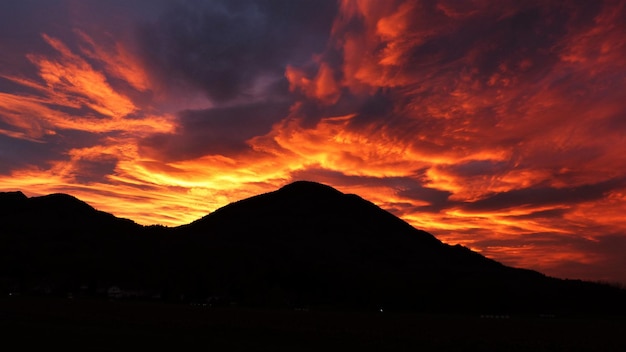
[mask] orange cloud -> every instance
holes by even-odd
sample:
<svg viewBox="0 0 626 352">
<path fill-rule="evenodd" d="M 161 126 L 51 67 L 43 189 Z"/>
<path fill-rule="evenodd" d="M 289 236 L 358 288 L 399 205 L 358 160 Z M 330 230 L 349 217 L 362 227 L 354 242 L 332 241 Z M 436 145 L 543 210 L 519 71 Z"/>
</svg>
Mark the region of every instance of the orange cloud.
<svg viewBox="0 0 626 352">
<path fill-rule="evenodd" d="M 141 119 L 128 119 L 116 120 L 77 116 L 60 111 L 52 107 L 53 101 L 47 98 L 0 93 L 0 119 L 14 128 L 21 130 L 21 132 L 11 132 L 15 136 L 26 136 L 33 139 L 39 139 L 44 136 L 56 134 L 56 130 L 68 129 L 96 133 L 104 133 L 112 131 L 124 131 L 137 133 L 164 132 L 171 131 L 175 126 L 170 116 L 148 116 Z"/>
<path fill-rule="evenodd" d="M 341 188 L 356 189 L 377 203 L 393 210 L 418 227 L 426 229 L 451 242 L 461 243 L 499 258 L 507 258 L 507 263 L 558 271 L 556 264 L 571 261 L 586 265 L 598 263 L 599 253 L 585 253 L 583 247 L 573 246 L 547 258 L 555 243 L 491 246 L 480 244 L 490 239 L 524 243 L 524 236 L 543 233 L 558 235 L 559 241 L 578 238 L 589 229 L 614 225 L 616 231 L 624 233 L 622 225 L 610 215 L 621 212 L 619 193 L 601 191 L 590 201 L 581 200 L 596 186 L 624 176 L 626 166 L 618 153 L 624 146 L 619 119 L 625 109 L 620 97 L 624 82 L 620 73 L 624 68 L 624 25 L 615 18 L 624 12 L 623 5 L 606 2 L 586 25 L 566 24 L 567 34 L 539 49 L 521 46 L 510 53 L 497 53 L 501 33 L 487 31 L 484 38 L 472 37 L 473 45 L 454 41 L 474 20 L 498 14 L 479 3 L 466 8 L 447 2 L 439 2 L 433 7 L 415 2 L 343 1 L 333 29 L 333 43 L 342 56 L 340 85 L 366 101 L 383 87 L 395 102 L 394 108 L 385 114 L 366 121 L 356 109 L 338 117 L 321 117 L 315 126 L 293 117 L 278 124 L 269 135 L 250 141 L 255 146 L 269 146 L 301 161 L 301 169 L 341 170 L 342 175 L 364 178 L 407 178 L 417 180 L 424 186 L 450 194 L 445 208 L 436 213 L 423 213 L 424 200 L 404 198 L 371 186 Z M 486 203 L 499 194 L 520 198 L 515 208 L 480 212 L 463 210 L 463 204 Z M 303 89 L 307 97 L 314 98 L 313 81 L 296 68 L 289 67 L 287 73 L 293 88 Z M 506 3 L 497 21 L 506 21 L 518 16 L 514 3 Z M 546 189 L 546 197 L 564 197 L 560 204 L 542 204 L 540 189 Z M 596 204 L 605 204 L 595 214 L 597 221 L 581 215 Z M 547 16 L 560 16 L 558 9 L 547 6 L 540 10 Z M 603 234 L 592 231 L 584 239 L 593 243 Z M 564 196 L 565 188 L 581 194 L 571 199 Z M 538 19 L 533 25 L 538 28 L 551 25 Z M 603 203 L 606 197 L 612 197 L 612 203 Z M 466 50 L 463 56 L 454 52 Z"/>
<path fill-rule="evenodd" d="M 287 66 L 285 75 L 289 82 L 291 91 L 299 90 L 307 96 L 311 98 L 316 99 L 325 104 L 333 104 L 337 102 L 340 93 L 338 85 L 333 75 L 333 72 L 329 65 L 322 63 L 315 78 L 309 79 L 303 71 L 291 66 Z"/>
<path fill-rule="evenodd" d="M 121 118 L 135 111 L 136 107 L 130 99 L 118 93 L 109 85 L 105 76 L 100 72 L 94 70 L 92 66 L 79 56 L 73 53 L 59 40 L 43 34 L 42 38 L 62 56 L 59 61 L 33 55 L 29 55 L 29 59 L 39 68 L 39 75 L 44 80 L 49 92 L 53 94 L 61 92 L 62 96 L 56 98 L 62 101 L 66 99 L 73 103 L 87 106 L 104 115 L 116 118 Z"/>
<path fill-rule="evenodd" d="M 626 237 L 623 215 L 626 199 L 624 98 L 626 58 L 625 5 L 618 1 L 557 5 L 549 3 L 508 1 L 496 6 L 488 2 L 344 1 L 340 3 L 325 52 L 315 54 L 302 66 L 285 59 L 284 88 L 275 88 L 270 82 L 261 100 L 277 99 L 281 104 L 251 105 L 235 110 L 238 100 L 201 98 L 160 97 L 159 106 L 145 98 L 154 94 L 153 78 L 132 49 L 110 38 L 96 40 L 85 32 L 76 31 L 77 46 L 43 34 L 54 55 L 28 55 L 38 74 L 34 78 L 1 73 L 3 78 L 22 88 L 20 92 L 0 92 L 0 133 L 7 138 L 40 143 L 62 143 L 62 151 L 44 164 L 22 166 L 0 177 L 3 190 L 20 188 L 32 195 L 61 191 L 73 194 L 100 209 L 144 223 L 181 224 L 190 222 L 227 203 L 274 189 L 294 179 L 305 178 L 330 184 L 345 192 L 357 193 L 449 243 L 460 243 L 507 264 L 537 269 L 552 275 L 576 277 L 575 267 L 590 270 L 579 277 L 606 272 L 626 282 L 626 276 L 608 268 L 622 259 L 613 249 Z M 189 86 L 205 87 L 213 98 L 221 96 L 218 88 L 235 89 L 224 97 L 243 99 L 235 82 L 201 82 L 195 76 Z M 162 83 L 199 71 L 195 55 L 183 52 L 171 56 L 185 61 L 165 61 L 165 68 L 184 63 L 184 74 L 161 78 Z M 65 143 L 71 133 L 87 133 L 91 142 Z M 240 77 L 227 59 L 228 77 Z M 221 77 L 217 68 L 205 77 Z"/>
<path fill-rule="evenodd" d="M 131 55 L 126 47 L 119 42 L 113 42 L 110 47 L 106 47 L 102 44 L 97 42 L 83 31 L 77 30 L 76 33 L 86 45 L 81 47 L 81 51 L 88 57 L 98 61 L 104 63 L 106 72 L 113 76 L 126 82 L 139 91 L 146 91 L 153 88 L 148 75 L 139 61 L 135 56 Z"/>
<path fill-rule="evenodd" d="M 2 77 L 25 87 L 33 89 L 38 93 L 30 94 L 0 93 L 0 118 L 6 123 L 21 131 L 13 136 L 22 135 L 37 139 L 47 134 L 54 134 L 57 129 L 70 129 L 98 133 L 113 131 L 142 132 L 169 132 L 175 127 L 169 116 L 156 116 L 148 114 L 142 118 L 128 117 L 139 109 L 130 98 L 118 92 L 109 84 L 105 74 L 97 70 L 82 57 L 74 53 L 58 39 L 42 34 L 43 39 L 60 54 L 57 60 L 35 55 L 28 55 L 29 60 L 37 67 L 41 82 L 21 77 L 3 75 Z M 131 79 L 130 84 L 137 85 L 136 79 L 142 72 L 133 70 L 137 75 L 118 76 L 122 78 Z M 122 65 L 119 57 L 114 63 L 128 72 L 134 64 Z M 91 113 L 79 112 L 82 107 L 93 109 Z M 90 40 L 86 35 L 81 34 L 82 40 Z M 108 55 L 101 60 L 111 60 Z M 103 114 L 104 118 L 98 117 L 96 113 Z M 110 62 L 109 68 L 114 67 L 113 62 Z M 59 107 L 71 109 L 67 110 L 58 109 Z"/>
</svg>

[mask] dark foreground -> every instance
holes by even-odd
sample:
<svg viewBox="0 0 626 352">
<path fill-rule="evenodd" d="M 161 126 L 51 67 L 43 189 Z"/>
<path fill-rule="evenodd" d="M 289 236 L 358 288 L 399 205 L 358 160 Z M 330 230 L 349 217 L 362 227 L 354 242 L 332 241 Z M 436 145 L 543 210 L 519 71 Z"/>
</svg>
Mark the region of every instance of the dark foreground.
<svg viewBox="0 0 626 352">
<path fill-rule="evenodd" d="M 212 308 L 205 306 L 122 301 L 46 298 L 9 297 L 0 299 L 0 334 L 4 346 L 13 346 L 12 350 L 28 350 L 59 347 L 64 350 L 109 351 L 191 350 L 224 351 L 459 351 L 626 351 L 626 318 L 573 318 L 516 316 L 498 318 L 494 317 L 418 315 L 382 312 L 361 313 L 306 311 L 286 311 L 254 310 L 238 308 Z"/>
</svg>

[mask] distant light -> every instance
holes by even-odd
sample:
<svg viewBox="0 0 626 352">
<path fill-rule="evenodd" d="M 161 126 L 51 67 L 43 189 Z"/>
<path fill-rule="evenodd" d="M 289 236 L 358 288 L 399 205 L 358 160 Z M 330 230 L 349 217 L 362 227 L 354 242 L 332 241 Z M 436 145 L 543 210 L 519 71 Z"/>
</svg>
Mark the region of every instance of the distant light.
<svg viewBox="0 0 626 352">
<path fill-rule="evenodd" d="M 379 310 L 382 314 L 383 310 L 381 307 Z"/>
</svg>

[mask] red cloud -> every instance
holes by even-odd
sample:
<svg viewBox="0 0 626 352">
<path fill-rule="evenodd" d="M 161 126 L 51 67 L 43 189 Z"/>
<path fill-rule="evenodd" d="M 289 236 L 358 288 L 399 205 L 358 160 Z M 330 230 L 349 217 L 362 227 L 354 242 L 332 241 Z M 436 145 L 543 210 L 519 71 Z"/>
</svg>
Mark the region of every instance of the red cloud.
<svg viewBox="0 0 626 352">
<path fill-rule="evenodd" d="M 223 10 L 248 23 L 223 23 L 233 33 L 227 42 L 210 30 L 216 22 L 187 25 L 186 20 L 197 18 L 188 8 L 178 9 L 178 18 L 163 16 L 152 25 L 141 27 L 137 49 L 114 39 L 96 40 L 85 31 L 75 31 L 74 41 L 43 35 L 52 54 L 31 53 L 28 58 L 37 70 L 33 77 L 2 72 L 3 77 L 21 89 L 0 92 L 0 138 L 52 144 L 63 151 L 44 164 L 22 166 L 0 177 L 3 188 L 21 188 L 33 195 L 65 190 L 99 208 L 146 223 L 178 224 L 188 222 L 234 200 L 274 189 L 294 179 L 305 178 L 325 182 L 344 191 L 360 194 L 447 242 L 460 243 L 508 264 L 533 268 L 561 277 L 592 277 L 626 282 L 625 276 L 610 267 L 624 262 L 614 247 L 623 246 L 626 230 L 624 221 L 626 161 L 622 154 L 626 148 L 623 93 L 626 86 L 626 7 L 621 1 L 566 2 L 502 1 L 496 7 L 490 1 L 344 1 L 340 1 L 330 29 L 314 28 L 315 52 L 306 52 L 298 33 L 268 32 L 270 18 L 283 28 L 299 28 L 267 7 L 259 14 L 229 7 L 197 8 L 214 20 Z M 170 89 L 154 88 L 154 82 L 187 88 L 191 98 L 184 99 Z M 260 30 L 268 35 L 253 45 L 247 36 Z M 327 33 L 327 46 L 318 44 Z M 278 47 L 273 38 L 284 39 Z"/>
</svg>

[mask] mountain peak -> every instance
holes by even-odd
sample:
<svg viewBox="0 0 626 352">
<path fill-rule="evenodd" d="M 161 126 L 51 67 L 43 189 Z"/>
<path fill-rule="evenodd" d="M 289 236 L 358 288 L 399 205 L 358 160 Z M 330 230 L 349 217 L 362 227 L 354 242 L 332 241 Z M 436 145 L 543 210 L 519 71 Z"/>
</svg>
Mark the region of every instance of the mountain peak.
<svg viewBox="0 0 626 352">
<path fill-rule="evenodd" d="M 16 206 L 28 204 L 32 206 L 36 206 L 44 208 L 49 206 L 51 210 L 68 209 L 76 210 L 80 209 L 84 211 L 96 211 L 94 208 L 85 202 L 73 196 L 62 193 L 55 193 L 42 196 L 28 197 L 20 191 L 13 191 L 11 192 L 0 192 L 0 206 L 4 207 L 13 208 Z"/>
<path fill-rule="evenodd" d="M 20 191 L 13 191 L 11 192 L 0 192 L 0 204 L 2 203 L 19 201 L 19 202 L 23 201 L 27 199 L 27 196 L 25 195 Z"/>
<path fill-rule="evenodd" d="M 182 231 L 199 234 L 211 234 L 212 238 L 219 236 L 232 240 L 236 238 L 244 242 L 256 242 L 261 239 L 267 243 L 278 240 L 288 239 L 296 247 L 305 246 L 311 242 L 342 244 L 336 248 L 358 246 L 364 242 L 378 243 L 382 247 L 388 245 L 402 247 L 413 246 L 420 255 L 438 252 L 444 245 L 432 235 L 417 229 L 389 212 L 382 209 L 373 203 L 353 194 L 345 194 L 330 186 L 310 181 L 296 181 L 277 190 L 235 202 L 223 207 L 204 217 L 188 225 L 181 226 Z"/>
<path fill-rule="evenodd" d="M 21 191 L 15 191 L 13 192 L 0 192 L 0 213 L 4 214 L 9 211 L 19 208 L 23 206 L 27 203 L 28 197 L 24 195 Z"/>
<path fill-rule="evenodd" d="M 56 212 L 58 211 L 67 212 L 94 213 L 98 211 L 87 203 L 73 196 L 62 193 L 55 193 L 48 195 L 30 198 L 31 202 L 36 206 L 45 208 L 49 207 Z"/>
<path fill-rule="evenodd" d="M 329 195 L 339 195 L 343 193 L 330 186 L 315 182 L 311 181 L 303 180 L 299 180 L 286 185 L 280 188 L 277 192 L 286 193 L 292 193 L 298 195 L 322 195 L 320 194 Z"/>
</svg>

